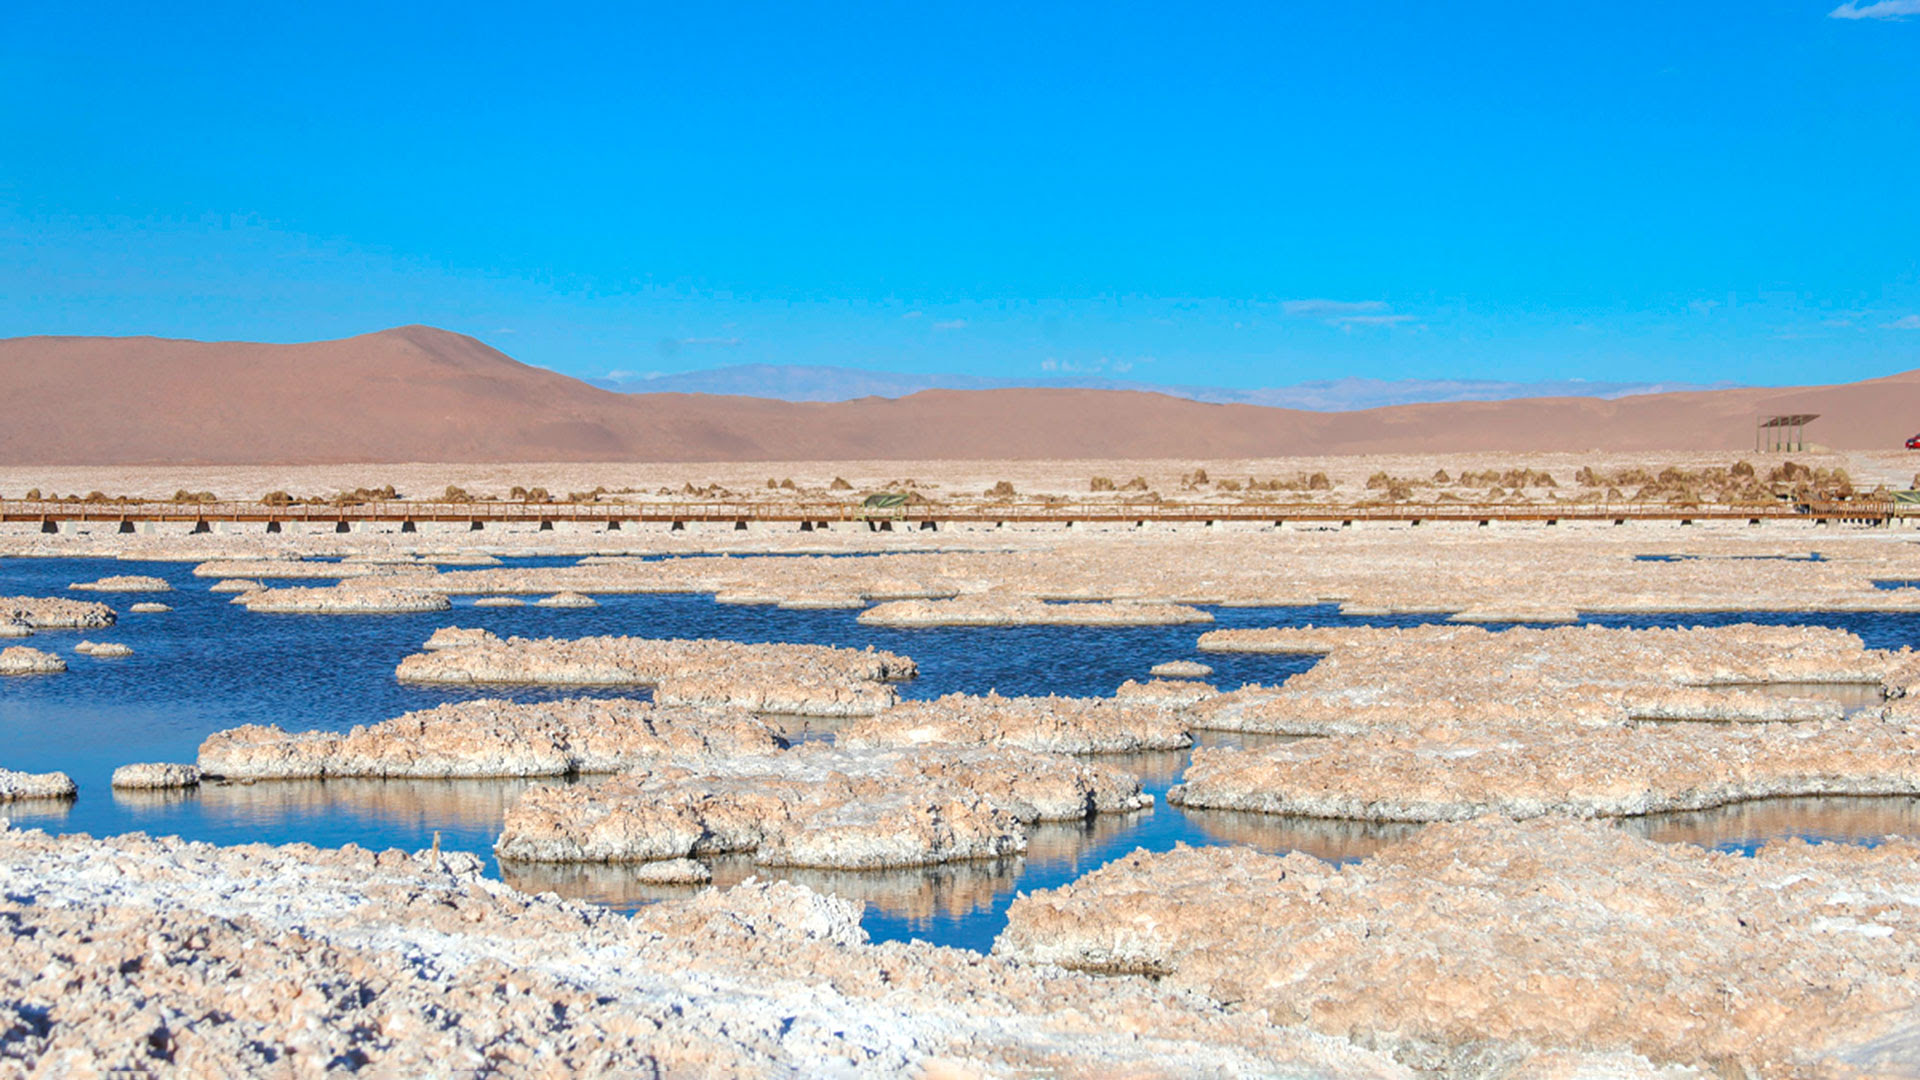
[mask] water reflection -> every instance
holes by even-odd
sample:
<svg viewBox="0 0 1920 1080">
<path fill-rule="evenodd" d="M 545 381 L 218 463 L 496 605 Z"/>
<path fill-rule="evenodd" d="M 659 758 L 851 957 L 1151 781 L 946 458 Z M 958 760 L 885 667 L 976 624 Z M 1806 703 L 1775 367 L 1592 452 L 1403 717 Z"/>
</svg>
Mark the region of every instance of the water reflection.
<svg viewBox="0 0 1920 1080">
<path fill-rule="evenodd" d="M 1132 831 L 1148 813 L 1101 815 L 1085 822 L 1043 823 L 1031 830 L 1025 856 L 876 870 L 845 870 L 767 866 L 744 854 L 717 856 L 701 860 L 713 871 L 712 886 L 727 887 L 751 878 L 784 880 L 862 903 L 889 917 L 922 924 L 937 918 L 956 919 L 987 912 L 1029 871 L 1053 871 L 1077 878 L 1083 857 Z M 547 891 L 628 911 L 658 900 L 684 897 L 706 886 L 657 884 L 637 880 L 635 864 L 549 864 L 502 862 L 502 879 L 524 891 Z"/>
<path fill-rule="evenodd" d="M 1250 812 L 1184 808 L 1185 818 L 1213 843 L 1246 846 L 1275 855 L 1298 851 L 1331 863 L 1342 864 L 1364 859 L 1387 847 L 1411 837 L 1424 826 L 1415 823 L 1306 818 Z"/>
<path fill-rule="evenodd" d="M 1621 821 L 1620 826 L 1637 835 L 1660 842 L 1689 843 L 1718 850 L 1750 853 L 1769 842 L 1791 838 L 1832 842 L 1869 843 L 1889 836 L 1920 837 L 1920 798 L 1906 797 L 1813 796 L 1757 800 L 1700 811 L 1653 815 Z"/>
<path fill-rule="evenodd" d="M 31 798 L 0 803 L 0 818 L 8 819 L 15 827 L 53 829 L 65 822 L 71 810 L 74 800 L 70 798 Z"/>
</svg>

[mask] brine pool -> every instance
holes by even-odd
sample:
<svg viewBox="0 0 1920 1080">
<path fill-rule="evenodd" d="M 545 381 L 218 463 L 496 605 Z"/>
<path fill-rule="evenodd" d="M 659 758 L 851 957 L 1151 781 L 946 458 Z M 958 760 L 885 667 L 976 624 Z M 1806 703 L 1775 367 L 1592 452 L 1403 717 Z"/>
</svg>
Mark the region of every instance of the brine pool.
<svg viewBox="0 0 1920 1080">
<path fill-rule="evenodd" d="M 481 626 L 502 635 L 572 637 L 606 634 L 872 646 L 913 657 L 922 675 L 898 688 L 909 699 L 954 692 L 1102 696 L 1165 660 L 1198 659 L 1216 669 L 1209 681 L 1226 690 L 1251 682 L 1274 684 L 1313 665 L 1313 657 L 1199 653 L 1196 639 L 1207 629 L 1315 624 L 1401 626 L 1442 621 L 1438 616 L 1349 617 L 1332 607 L 1211 608 L 1215 623 L 1201 626 L 890 629 L 860 625 L 855 610 L 801 611 L 719 604 L 706 595 L 601 595 L 596 609 L 480 608 L 461 596 L 451 612 L 369 616 L 254 614 L 207 590 L 213 579 L 193 577 L 192 563 L 0 558 L 0 594 L 101 599 L 121 613 L 118 625 L 104 630 L 38 632 L 24 643 L 66 658 L 67 674 L 0 679 L 0 767 L 71 774 L 81 791 L 73 801 L 26 800 L 0 806 L 17 826 L 106 835 L 136 831 L 225 844 L 257 842 L 420 849 L 439 831 L 443 847 L 474 852 L 512 884 L 629 908 L 687 890 L 638 884 L 622 866 L 501 867 L 490 854 L 505 810 L 528 785 L 560 781 L 328 780 L 205 785 L 195 791 L 146 794 L 112 792 L 108 777 L 118 765 L 142 761 L 192 762 L 204 736 L 248 722 L 301 730 L 377 723 L 410 710 L 473 697 L 645 696 L 635 689 L 425 687 L 400 684 L 393 669 L 439 626 Z M 1000 930 L 1014 893 L 1061 885 L 1135 849 L 1232 843 L 1351 861 L 1418 828 L 1182 809 L 1164 803 L 1189 756 L 1178 752 L 1102 757 L 1136 772 L 1158 801 L 1149 811 L 1039 827 L 1024 857 L 893 872 L 770 870 L 739 857 L 712 860 L 717 883 L 777 875 L 866 902 L 865 926 L 876 939 L 918 939 L 984 950 Z M 1920 799 L 1774 799 L 1711 811 L 1631 820 L 1622 825 L 1649 837 L 1744 851 L 1781 836 L 1866 843 L 1886 835 L 1920 835 Z M 1751 622 L 1841 627 L 1878 649 L 1920 644 L 1920 613 L 1744 614 L 1592 617 L 1594 624 L 1639 627 Z M 66 587 L 112 574 L 154 575 L 172 583 L 171 593 L 94 595 Z M 133 657 L 97 660 L 71 651 L 82 638 L 127 643 Z M 165 601 L 172 612 L 141 615 L 126 610 L 141 598 Z M 1202 735 L 1201 744 L 1245 743 L 1254 736 Z M 503 559 L 507 566 L 553 565 L 573 559 Z"/>
</svg>

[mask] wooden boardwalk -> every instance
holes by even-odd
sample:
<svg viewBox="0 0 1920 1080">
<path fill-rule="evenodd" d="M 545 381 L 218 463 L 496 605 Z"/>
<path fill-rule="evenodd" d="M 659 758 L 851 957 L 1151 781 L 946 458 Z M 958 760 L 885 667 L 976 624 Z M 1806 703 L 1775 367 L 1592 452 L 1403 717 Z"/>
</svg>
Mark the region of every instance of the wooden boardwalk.
<svg viewBox="0 0 1920 1080">
<path fill-rule="evenodd" d="M 1542 504 L 1165 502 L 1153 503 L 1106 501 L 1049 502 L 1035 500 L 928 502 L 887 509 L 869 509 L 857 502 L 705 501 L 594 503 L 447 502 L 394 500 L 341 505 L 271 505 L 254 502 L 144 502 L 0 501 L 0 522 L 40 524 L 44 531 L 58 531 L 60 523 L 190 523 L 201 530 L 213 523 L 302 524 L 351 528 L 356 523 L 454 523 L 480 529 L 492 524 L 549 527 L 558 523 L 583 523 L 611 529 L 644 525 L 683 526 L 688 523 L 785 524 L 806 528 L 867 523 L 936 529 L 943 524 L 1051 524 L 1248 523 L 1255 524 L 1393 522 L 1401 523 L 1602 522 L 1621 524 L 1636 521 L 1761 523 L 1780 520 L 1882 524 L 1900 513 L 1889 500 L 1857 500 L 1844 503 L 1680 506 L 1640 503 L 1546 503 Z"/>
</svg>

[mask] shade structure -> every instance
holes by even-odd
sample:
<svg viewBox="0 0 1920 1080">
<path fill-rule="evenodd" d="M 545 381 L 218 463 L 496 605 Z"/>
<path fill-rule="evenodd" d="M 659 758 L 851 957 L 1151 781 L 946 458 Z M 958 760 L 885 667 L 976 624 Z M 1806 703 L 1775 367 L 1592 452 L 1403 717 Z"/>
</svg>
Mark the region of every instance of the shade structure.
<svg viewBox="0 0 1920 1080">
<path fill-rule="evenodd" d="M 1819 418 L 1819 414 L 1781 414 L 1765 418 L 1758 422 L 1756 433 L 1756 451 L 1805 451 L 1804 426 Z"/>
</svg>

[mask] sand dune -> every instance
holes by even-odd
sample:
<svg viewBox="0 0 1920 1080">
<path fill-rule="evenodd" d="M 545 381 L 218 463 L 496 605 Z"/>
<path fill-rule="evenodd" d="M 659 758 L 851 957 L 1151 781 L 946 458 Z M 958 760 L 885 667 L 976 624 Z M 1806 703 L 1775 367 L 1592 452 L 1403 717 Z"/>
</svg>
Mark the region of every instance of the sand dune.
<svg viewBox="0 0 1920 1080">
<path fill-rule="evenodd" d="M 1153 393 L 1052 388 L 920 392 L 901 398 L 815 403 L 695 394 L 619 394 L 515 360 L 469 337 L 415 325 L 336 341 L 289 345 L 137 338 L 30 337 L 0 340 L 0 464 L 289 464 L 433 462 L 847 460 L 851 459 L 1224 458 L 1510 450 L 1735 450 L 1752 445 L 1755 416 L 1783 412 L 1820 413 L 1808 439 L 1838 449 L 1893 448 L 1920 428 L 1920 370 L 1855 384 L 1798 388 L 1751 388 L 1638 396 L 1622 399 L 1558 398 L 1410 405 L 1335 414 L 1195 401 Z"/>
</svg>

